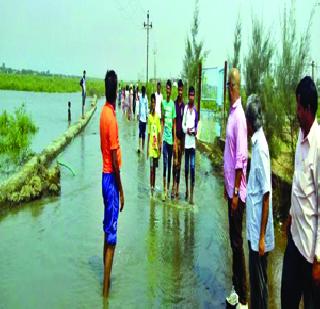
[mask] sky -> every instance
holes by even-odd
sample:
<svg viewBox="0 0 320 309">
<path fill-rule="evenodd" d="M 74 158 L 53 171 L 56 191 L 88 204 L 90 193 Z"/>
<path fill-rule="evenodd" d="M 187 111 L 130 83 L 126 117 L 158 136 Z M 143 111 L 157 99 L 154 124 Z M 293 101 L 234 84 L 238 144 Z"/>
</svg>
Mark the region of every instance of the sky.
<svg viewBox="0 0 320 309">
<path fill-rule="evenodd" d="M 147 10 L 149 10 L 152 27 L 149 33 L 149 78 L 181 77 L 181 74 L 187 36 L 190 35 L 195 5 L 195 0 L 85 0 L 0 0 L 0 31 L 1 35 L 0 54 L 0 66 L 3 62 L 7 67 L 29 69 L 74 75 L 81 75 L 84 68 L 87 72 L 87 76 L 103 78 L 107 69 L 115 69 L 120 80 L 144 80 L 146 76 L 146 51 L 147 33 L 143 26 L 147 19 Z M 257 16 L 271 32 L 272 40 L 280 52 L 280 27 L 284 7 L 290 7 L 291 0 L 199 0 L 199 39 L 203 40 L 205 50 L 210 52 L 202 67 L 223 67 L 225 61 L 233 55 L 233 39 L 235 24 L 239 13 L 242 21 L 242 44 L 241 59 L 246 54 L 251 33 L 252 16 Z M 315 11 L 311 31 L 310 55 L 319 67 L 316 72 L 320 79 L 320 0 L 295 0 L 298 33 L 301 34 L 307 27 L 311 10 L 315 7 Z"/>
</svg>

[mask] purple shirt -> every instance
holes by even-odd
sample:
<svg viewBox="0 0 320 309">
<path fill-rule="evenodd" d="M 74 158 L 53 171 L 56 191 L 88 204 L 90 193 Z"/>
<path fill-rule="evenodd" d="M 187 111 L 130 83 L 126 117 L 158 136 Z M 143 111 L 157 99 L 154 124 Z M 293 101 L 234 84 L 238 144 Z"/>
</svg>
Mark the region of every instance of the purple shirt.
<svg viewBox="0 0 320 309">
<path fill-rule="evenodd" d="M 231 107 L 228 119 L 226 131 L 226 138 L 224 154 L 224 173 L 225 185 L 228 196 L 232 198 L 234 194 L 235 177 L 236 169 L 242 169 L 242 174 L 240 186 L 240 198 L 244 203 L 246 199 L 246 174 L 248 153 L 247 142 L 247 129 L 246 120 L 243 108 L 241 102 L 241 97 Z"/>
<path fill-rule="evenodd" d="M 175 101 L 176 115 L 176 135 L 180 140 L 184 138 L 185 135 L 183 131 L 182 124 L 184 112 L 184 108 L 185 106 L 182 100 L 180 106 L 177 100 Z"/>
</svg>

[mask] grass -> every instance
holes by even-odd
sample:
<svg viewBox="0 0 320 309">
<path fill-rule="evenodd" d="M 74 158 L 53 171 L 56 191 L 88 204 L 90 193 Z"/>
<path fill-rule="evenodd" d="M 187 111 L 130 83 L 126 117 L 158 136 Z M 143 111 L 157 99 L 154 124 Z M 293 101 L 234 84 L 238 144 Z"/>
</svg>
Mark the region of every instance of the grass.
<svg viewBox="0 0 320 309">
<path fill-rule="evenodd" d="M 80 81 L 80 77 L 71 77 L 59 75 L 42 75 L 11 73 L 0 73 L 0 89 L 7 90 L 27 91 L 42 92 L 78 92 L 82 90 L 79 84 Z M 101 79 L 87 77 L 87 94 L 91 97 L 94 93 L 98 96 L 104 95 L 104 81 Z"/>
<path fill-rule="evenodd" d="M 22 105 L 12 113 L 8 113 L 7 111 L 3 111 L 0 115 L 0 182 L 6 178 L 9 175 L 15 172 L 19 168 L 21 163 L 28 159 L 28 157 L 33 154 L 30 150 L 30 145 L 33 137 L 38 130 L 31 117 L 26 112 L 24 105 Z"/>
</svg>

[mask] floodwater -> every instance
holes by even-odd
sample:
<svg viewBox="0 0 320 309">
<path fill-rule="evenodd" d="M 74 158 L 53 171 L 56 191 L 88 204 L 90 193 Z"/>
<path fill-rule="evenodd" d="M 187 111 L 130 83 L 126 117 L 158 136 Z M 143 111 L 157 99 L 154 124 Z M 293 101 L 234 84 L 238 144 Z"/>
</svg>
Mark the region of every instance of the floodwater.
<svg viewBox="0 0 320 309">
<path fill-rule="evenodd" d="M 187 308 L 225 308 L 225 297 L 231 287 L 231 252 L 228 235 L 227 205 L 223 198 L 223 179 L 214 173 L 208 159 L 200 153 L 196 153 L 196 175 L 195 206 L 190 206 L 183 200 L 184 178 L 182 173 L 180 201 L 163 203 L 160 198 L 162 184 L 162 162 L 156 177 L 157 196 L 155 200 L 149 200 L 149 165 L 144 154 L 138 156 L 136 152 L 138 127 L 137 122 L 130 122 L 123 118 L 120 111 L 117 112 L 123 161 L 121 175 L 125 197 L 125 207 L 119 217 L 118 230 L 118 240 L 111 279 L 110 299 L 106 302 L 102 297 L 103 264 L 102 259 L 103 237 L 102 227 L 103 207 L 101 188 L 101 161 L 99 131 L 99 116 L 102 104 L 100 100 L 97 111 L 84 131 L 65 150 L 59 157 L 76 172 L 75 176 L 62 167 L 61 172 L 61 196 L 31 203 L 18 208 L 0 210 L 0 308 L 97 308 L 101 307 L 120 308 L 182 307 Z M 270 308 L 279 308 L 281 275 L 284 239 L 277 230 L 276 248 L 269 256 L 269 280 Z M 45 147 L 53 136 L 52 131 L 65 130 L 67 123 L 60 114 L 63 108 L 57 107 L 57 112 L 33 118 L 48 126 L 41 137 L 47 139 L 40 147 Z M 30 110 L 46 109 L 47 102 L 39 99 Z M 244 246 L 246 254 L 248 250 L 246 241 Z M 43 94 L 45 99 L 51 94 Z"/>
</svg>

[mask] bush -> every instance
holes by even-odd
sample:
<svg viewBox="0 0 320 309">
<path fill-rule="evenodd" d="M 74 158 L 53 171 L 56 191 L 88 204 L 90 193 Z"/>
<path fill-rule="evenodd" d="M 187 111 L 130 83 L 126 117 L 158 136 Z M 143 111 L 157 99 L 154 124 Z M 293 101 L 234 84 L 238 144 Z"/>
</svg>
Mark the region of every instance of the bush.
<svg viewBox="0 0 320 309">
<path fill-rule="evenodd" d="M 0 115 L 0 153 L 9 157 L 17 162 L 22 159 L 22 157 L 27 155 L 31 141 L 32 136 L 38 131 L 38 129 L 32 120 L 30 116 L 26 112 L 25 107 L 22 103 L 22 105 L 14 111 L 13 115 L 11 115 L 5 111 Z"/>
</svg>

